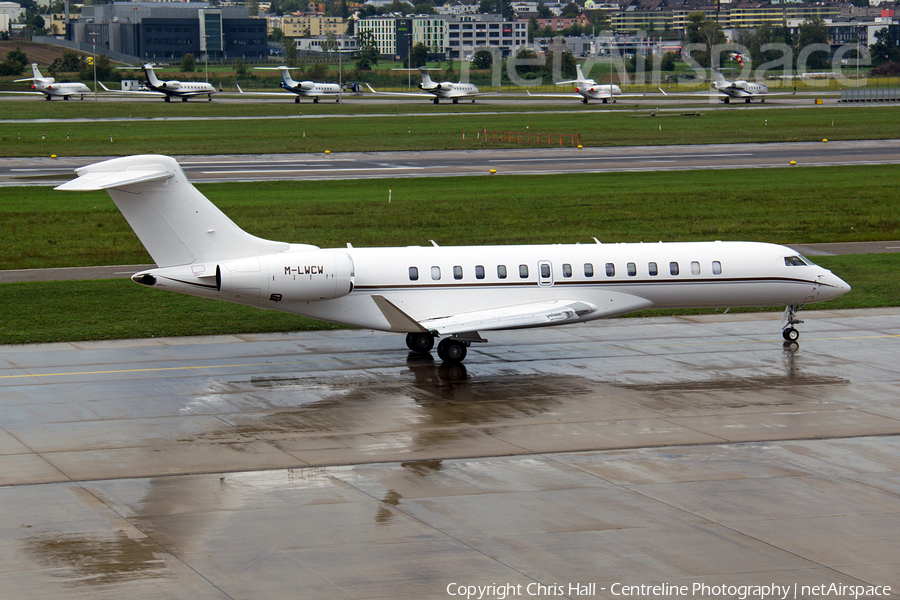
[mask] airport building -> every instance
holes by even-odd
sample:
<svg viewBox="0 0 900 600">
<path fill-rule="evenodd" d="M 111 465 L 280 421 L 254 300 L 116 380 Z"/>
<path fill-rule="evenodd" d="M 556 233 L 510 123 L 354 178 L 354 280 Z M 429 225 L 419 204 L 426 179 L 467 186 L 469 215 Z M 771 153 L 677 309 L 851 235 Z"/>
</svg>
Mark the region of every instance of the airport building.
<svg viewBox="0 0 900 600">
<path fill-rule="evenodd" d="M 424 44 L 431 54 L 444 54 L 447 59 L 470 59 L 476 50 L 483 48 L 497 48 L 505 58 L 514 53 L 515 49 L 527 44 L 527 23 L 507 20 L 498 15 L 488 14 L 467 15 L 421 15 L 406 17 L 384 16 L 359 20 L 357 32 L 372 31 L 378 46 L 379 54 L 394 57 L 405 57 L 409 48 L 418 43 Z"/>
<path fill-rule="evenodd" d="M 246 6 L 211 8 L 209 3 L 203 2 L 170 3 L 166 2 L 119 2 L 112 4 L 85 6 L 79 19 L 70 21 L 66 31 L 67 46 L 90 52 L 94 43 L 99 51 L 118 59 L 142 61 L 151 60 L 179 60 L 187 53 L 193 54 L 197 59 L 228 60 L 239 58 L 247 60 L 264 60 L 267 55 L 267 28 L 265 19 L 249 17 Z M 53 38 L 50 43 L 59 43 Z"/>
</svg>

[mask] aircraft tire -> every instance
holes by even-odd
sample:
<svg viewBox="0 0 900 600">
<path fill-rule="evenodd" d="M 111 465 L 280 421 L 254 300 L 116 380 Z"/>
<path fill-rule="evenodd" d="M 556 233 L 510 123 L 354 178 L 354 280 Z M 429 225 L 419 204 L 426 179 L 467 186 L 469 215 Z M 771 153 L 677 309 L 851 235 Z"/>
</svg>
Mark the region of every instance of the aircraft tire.
<svg viewBox="0 0 900 600">
<path fill-rule="evenodd" d="M 166 96 L 164 99 L 165 102 L 169 102 L 171 101 L 171 97 L 170 96 Z"/>
<path fill-rule="evenodd" d="M 184 96 L 186 97 L 182 97 L 181 101 L 183 102 L 187 102 L 188 101 L 188 97 Z"/>
<path fill-rule="evenodd" d="M 434 337 L 430 333 L 418 332 L 412 332 L 407 334 L 406 343 L 409 349 L 415 353 L 420 354 L 428 354 L 434 346 Z"/>
<path fill-rule="evenodd" d="M 316 104 L 319 102 L 318 98 L 313 98 L 313 103 Z"/>
<path fill-rule="evenodd" d="M 444 362 L 451 363 L 459 363 L 463 361 L 467 354 L 467 348 L 464 343 L 450 338 L 446 338 L 439 343 L 438 348 L 438 355 Z"/>
<path fill-rule="evenodd" d="M 791 342 L 796 341 L 799 337 L 799 333 L 794 327 L 790 327 L 783 330 L 783 338 L 787 341 Z"/>
<path fill-rule="evenodd" d="M 454 98 L 453 100 L 453 104 L 458 104 L 458 99 Z"/>
<path fill-rule="evenodd" d="M 437 97 L 433 99 L 433 103 L 435 104 L 439 104 L 439 97 L 438 99 Z"/>
<path fill-rule="evenodd" d="M 299 96 L 297 96 L 296 98 L 295 96 L 294 102 L 295 104 L 299 104 Z"/>
</svg>

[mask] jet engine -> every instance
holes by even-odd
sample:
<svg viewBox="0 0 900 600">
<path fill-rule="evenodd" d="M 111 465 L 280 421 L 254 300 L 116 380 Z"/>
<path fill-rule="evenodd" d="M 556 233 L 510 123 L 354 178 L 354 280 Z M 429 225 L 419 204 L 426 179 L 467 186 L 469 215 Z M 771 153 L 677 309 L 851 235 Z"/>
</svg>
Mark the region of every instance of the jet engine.
<svg viewBox="0 0 900 600">
<path fill-rule="evenodd" d="M 311 81 L 303 81 L 298 84 L 299 88 L 305 91 L 309 91 L 314 89 L 315 87 L 315 83 Z"/>
<path fill-rule="evenodd" d="M 453 84 L 450 82 L 441 82 L 443 83 L 438 83 L 436 87 L 437 87 L 438 90 L 444 90 L 449 91 L 453 89 Z"/>
<path fill-rule="evenodd" d="M 216 266 L 216 290 L 223 294 L 237 297 L 267 299 L 273 302 L 306 302 L 335 299 L 347 295 L 353 290 L 354 268 L 351 257 L 347 253 L 330 251 L 309 251 L 305 252 L 289 252 L 225 261 Z"/>
</svg>

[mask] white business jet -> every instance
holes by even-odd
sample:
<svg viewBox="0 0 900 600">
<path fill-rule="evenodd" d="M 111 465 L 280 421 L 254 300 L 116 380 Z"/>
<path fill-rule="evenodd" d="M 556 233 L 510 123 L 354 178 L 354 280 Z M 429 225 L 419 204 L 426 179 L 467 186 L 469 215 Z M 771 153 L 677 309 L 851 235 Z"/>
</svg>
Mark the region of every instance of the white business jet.
<svg viewBox="0 0 900 600">
<path fill-rule="evenodd" d="M 147 78 L 147 85 L 150 90 L 111 90 L 101 83 L 104 90 L 113 94 L 140 95 L 164 98 L 165 102 L 170 102 L 172 97 L 180 98 L 183 102 L 187 102 L 189 98 L 207 95 L 210 102 L 213 94 L 218 92 L 211 84 L 204 82 L 185 82 L 174 80 L 162 81 L 156 77 L 153 64 L 147 63 L 142 68 Z"/>
<path fill-rule="evenodd" d="M 491 93 L 481 93 L 476 85 L 467 83 L 434 82 L 428 74 L 428 70 L 441 70 L 421 67 L 415 70 L 421 72 L 422 82 L 417 85 L 422 90 L 428 94 L 395 92 L 380 92 L 373 89 L 370 85 L 366 84 L 372 94 L 381 95 L 426 98 L 432 98 L 434 104 L 439 104 L 441 100 L 451 100 L 456 105 L 460 99 L 470 98 L 474 104 L 476 96 L 495 95 Z M 408 69 L 393 69 L 395 70 L 408 71 Z"/>
<path fill-rule="evenodd" d="M 328 248 L 266 240 L 244 232 L 195 188 L 174 159 L 156 154 L 117 158 L 77 169 L 77 178 L 55 189 L 84 191 L 106 189 L 158 267 L 132 275 L 133 281 L 148 287 L 282 311 L 358 327 L 406 334 L 406 345 L 415 353 L 429 353 L 437 337 L 439 358 L 449 363 L 463 361 L 470 344 L 485 342 L 480 332 L 578 323 L 650 308 L 678 308 L 786 305 L 785 340 L 797 340 L 796 311 L 804 304 L 835 298 L 851 290 L 844 281 L 786 247 L 767 243 L 731 242 L 586 244 L 454 247 Z"/>
<path fill-rule="evenodd" d="M 533 94 L 526 89 L 528 95 L 534 97 L 575 98 L 579 98 L 586 105 L 590 99 L 601 100 L 605 105 L 611 98 L 614 103 L 616 97 L 626 97 L 643 96 L 646 94 L 624 94 L 619 86 L 614 84 L 598 84 L 595 80 L 586 78 L 583 73 L 580 65 L 576 65 L 576 79 L 557 82 L 556 85 L 565 85 L 574 84 L 576 94 Z"/>
<path fill-rule="evenodd" d="M 663 95 L 686 96 L 708 96 L 717 97 L 725 104 L 729 104 L 732 99 L 742 99 L 748 104 L 754 99 L 759 99 L 761 103 L 765 103 L 765 96 L 770 95 L 770 91 L 766 85 L 744 80 L 727 81 L 717 67 L 714 71 L 715 80 L 711 84 L 711 92 L 670 94 L 659 88 Z M 790 92 L 776 94 L 783 95 L 790 94 Z"/>
<path fill-rule="evenodd" d="M 313 99 L 313 103 L 318 103 L 320 98 L 325 97 L 335 98 L 336 103 L 340 100 L 341 90 L 339 84 L 327 83 L 319 83 L 311 81 L 303 81 L 299 82 L 292 79 L 288 66 L 278 67 L 256 67 L 257 70 L 279 70 L 282 78 L 280 86 L 288 92 L 244 92 L 238 84 L 237 88 L 240 94 L 259 96 L 270 96 L 293 97 L 295 103 L 299 103 L 301 97 Z"/>
<path fill-rule="evenodd" d="M 35 92 L 3 92 L 7 93 L 36 94 L 43 94 L 48 101 L 55 97 L 61 97 L 65 100 L 69 100 L 73 96 L 78 96 L 83 100 L 85 94 L 91 94 L 90 90 L 85 84 L 78 82 L 56 82 L 53 77 L 44 77 L 40 72 L 36 63 L 32 63 L 33 77 L 14 80 L 16 82 L 32 81 L 32 88 Z"/>
</svg>

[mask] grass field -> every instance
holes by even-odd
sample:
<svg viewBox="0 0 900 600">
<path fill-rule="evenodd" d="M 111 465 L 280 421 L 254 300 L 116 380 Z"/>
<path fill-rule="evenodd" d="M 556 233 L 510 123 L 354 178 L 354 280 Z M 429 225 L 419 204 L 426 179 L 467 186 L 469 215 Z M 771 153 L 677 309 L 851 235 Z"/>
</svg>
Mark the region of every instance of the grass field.
<svg viewBox="0 0 900 600">
<path fill-rule="evenodd" d="M 400 179 L 202 184 L 196 186 L 243 228 L 259 237 L 331 247 L 398 246 L 427 243 L 432 238 L 442 245 L 590 242 L 593 235 L 606 242 L 675 241 L 738 239 L 785 243 L 900 239 L 899 182 L 892 164 L 844 168 L 836 167 L 565 175 L 429 178 L 426 186 L 421 179 Z M 56 192 L 47 187 L 0 187 L 0 269 L 145 263 L 151 260 L 105 192 L 77 193 Z"/>
<path fill-rule="evenodd" d="M 339 247 L 351 242 L 355 247 L 424 244 L 433 239 L 444 245 L 590 242 L 593 235 L 605 242 L 737 239 L 790 243 L 900 239 L 896 166 L 606 174 L 448 178 L 429 179 L 427 188 L 417 179 L 208 184 L 197 186 L 243 228 L 261 237 Z M 124 280 L 0 285 L 0 343 L 13 343 L 317 329 L 328 325 L 291 315 L 150 290 Z M 151 262 L 142 247 L 105 193 L 63 194 L 44 187 L 0 188 L 0 268 L 71 266 Z M 814 307 L 837 308 L 896 305 L 900 255 L 821 257 L 816 262 L 832 269 L 854 287 L 850 294 Z M 387 189 L 392 188 L 392 202 L 387 202 Z"/>
<path fill-rule="evenodd" d="M 210 335 L 328 329 L 336 326 L 294 315 L 148 289 L 127 280 L 0 284 L 0 312 L 4 317 L 0 322 L 0 344 L 197 335 Z M 809 306 L 810 309 L 833 309 L 896 305 L 897 298 L 894 283 L 900 270 L 900 254 L 820 257 L 816 263 L 831 269 L 854 286 L 850 293 L 837 299 Z M 707 313 L 711 310 L 669 311 L 643 311 L 636 316 Z M 780 338 L 776 324 L 767 328 L 773 338 Z"/>
<path fill-rule="evenodd" d="M 109 117 L 124 109 L 136 115 L 158 115 L 161 110 L 170 116 L 190 116 L 189 120 L 103 121 L 72 121 L 84 103 L 86 113 L 92 103 L 55 102 L 47 109 L 69 115 L 62 122 L 0 122 L 0 154 L 12 157 L 49 156 L 114 156 L 143 153 L 188 154 L 307 153 L 350 151 L 411 151 L 484 148 L 487 144 L 476 135 L 481 130 L 580 134 L 583 146 L 657 145 L 721 141 L 728 143 L 896 138 L 900 129 L 900 112 L 891 107 L 818 107 L 756 111 L 726 108 L 698 113 L 688 110 L 689 116 L 665 113 L 652 117 L 652 111 L 626 112 L 597 108 L 585 113 L 573 107 L 557 107 L 557 112 L 519 113 L 502 108 L 504 112 L 472 113 L 470 105 L 445 106 L 417 105 L 416 115 L 376 116 L 349 116 L 342 118 L 243 119 L 207 121 L 198 117 L 214 114 L 222 116 L 247 111 L 246 105 L 220 105 L 205 103 L 146 104 L 126 103 L 99 104 Z M 284 110 L 284 115 L 313 114 L 314 110 L 339 112 L 337 106 L 268 104 L 266 110 Z M 378 108 L 390 113 L 403 105 L 396 104 Z M 434 108 L 459 114 L 430 115 Z M 491 146 L 522 147 L 508 143 Z M 345 109 L 360 112 L 359 106 Z"/>
</svg>

